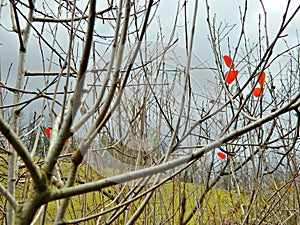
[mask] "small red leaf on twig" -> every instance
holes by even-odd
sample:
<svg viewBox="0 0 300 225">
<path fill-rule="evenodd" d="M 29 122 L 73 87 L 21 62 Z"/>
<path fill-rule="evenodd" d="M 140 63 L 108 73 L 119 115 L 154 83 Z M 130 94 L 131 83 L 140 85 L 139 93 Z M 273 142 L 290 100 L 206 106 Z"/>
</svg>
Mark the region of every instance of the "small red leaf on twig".
<svg viewBox="0 0 300 225">
<path fill-rule="evenodd" d="M 224 55 L 223 58 L 225 63 L 227 67 L 234 69 L 234 67 L 233 60 L 231 59 L 232 58 L 226 55 Z"/>
<path fill-rule="evenodd" d="M 47 127 L 44 132 L 45 132 L 45 134 L 49 139 L 51 135 L 51 129 L 48 127 Z"/>
<path fill-rule="evenodd" d="M 259 73 L 256 75 L 258 79 L 258 83 L 262 86 L 264 85 L 266 75 L 264 71 L 260 72 L 262 73 Z"/>
<path fill-rule="evenodd" d="M 218 152 L 217 154 L 219 158 L 224 159 L 226 159 L 226 155 L 222 152 Z"/>
<path fill-rule="evenodd" d="M 230 71 L 225 73 L 225 79 L 228 84 L 231 84 L 233 81 L 238 75 L 238 70 L 232 70 Z"/>
<path fill-rule="evenodd" d="M 252 94 L 256 97 L 259 97 L 261 94 L 262 96 L 262 94 L 264 90 L 264 88 L 262 87 L 260 88 L 255 88 L 252 93 L 254 93 Z"/>
</svg>

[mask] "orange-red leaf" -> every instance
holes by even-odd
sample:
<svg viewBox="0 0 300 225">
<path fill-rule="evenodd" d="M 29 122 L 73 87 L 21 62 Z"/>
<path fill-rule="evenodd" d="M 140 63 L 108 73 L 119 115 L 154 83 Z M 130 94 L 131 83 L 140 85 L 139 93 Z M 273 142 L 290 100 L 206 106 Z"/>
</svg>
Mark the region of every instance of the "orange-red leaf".
<svg viewBox="0 0 300 225">
<path fill-rule="evenodd" d="M 225 73 L 225 81 L 229 84 L 231 84 L 233 81 L 238 75 L 238 70 L 230 70 L 228 74 L 228 72 Z"/>
<path fill-rule="evenodd" d="M 258 79 L 258 83 L 262 86 L 264 85 L 266 75 L 264 71 L 260 72 L 262 73 L 259 73 L 256 75 Z"/>
<path fill-rule="evenodd" d="M 226 55 L 224 55 L 223 58 L 225 63 L 227 67 L 234 69 L 234 67 L 233 60 L 231 59 L 232 58 Z"/>
<path fill-rule="evenodd" d="M 46 128 L 44 132 L 45 132 L 45 134 L 49 139 L 51 134 L 51 130 L 48 126 L 48 128 Z"/>
<path fill-rule="evenodd" d="M 72 139 L 68 139 L 67 138 L 66 143 L 72 143 Z"/>
<path fill-rule="evenodd" d="M 219 158 L 220 157 L 222 159 L 226 159 L 226 155 L 222 152 L 218 152 L 217 154 Z"/>
<path fill-rule="evenodd" d="M 252 93 L 254 93 L 252 94 L 256 97 L 259 97 L 261 94 L 262 96 L 262 94 L 264 90 L 264 88 L 262 87 L 260 88 L 255 88 Z"/>
</svg>

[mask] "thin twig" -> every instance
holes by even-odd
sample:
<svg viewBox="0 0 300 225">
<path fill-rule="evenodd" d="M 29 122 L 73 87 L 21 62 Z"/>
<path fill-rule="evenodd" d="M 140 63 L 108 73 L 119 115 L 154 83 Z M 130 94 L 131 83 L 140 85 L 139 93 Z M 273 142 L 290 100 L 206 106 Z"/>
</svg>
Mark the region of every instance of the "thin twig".
<svg viewBox="0 0 300 225">
<path fill-rule="evenodd" d="M 44 22 L 53 23 L 66 23 L 74 21 L 74 22 L 77 21 L 86 19 L 90 16 L 86 15 L 84 16 L 72 18 L 61 19 L 53 18 L 44 18 L 34 17 L 33 22 L 41 22 L 46 23 Z M 113 8 L 114 7 L 110 6 L 109 7 L 101 11 L 96 12 L 96 15 L 102 15 L 107 12 L 112 10 Z"/>
</svg>

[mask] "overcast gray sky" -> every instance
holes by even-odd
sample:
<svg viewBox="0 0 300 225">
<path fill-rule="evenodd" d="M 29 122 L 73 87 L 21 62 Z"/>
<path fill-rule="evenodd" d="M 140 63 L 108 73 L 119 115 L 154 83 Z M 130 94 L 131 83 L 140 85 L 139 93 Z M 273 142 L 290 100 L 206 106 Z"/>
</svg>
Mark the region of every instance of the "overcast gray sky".
<svg viewBox="0 0 300 225">
<path fill-rule="evenodd" d="M 240 31 L 240 14 L 239 9 L 243 10 L 244 1 L 240 0 L 229 0 L 225 1 L 217 0 L 209 0 L 211 16 L 216 15 L 217 25 L 221 22 L 236 26 L 229 35 L 233 46 L 235 45 Z M 16 67 L 16 59 L 18 52 L 18 40 L 16 34 L 7 32 L 3 28 L 11 29 L 11 27 L 8 4 L 1 8 L 1 26 L 0 30 L 0 48 L 2 73 L 5 74 L 8 69 L 9 62 L 14 62 L 14 67 Z M 167 41 L 174 21 L 177 5 L 177 1 L 169 0 L 161 0 L 157 15 L 151 26 L 151 32 L 148 32 L 148 39 L 156 39 L 158 28 L 158 18 L 161 24 L 166 41 Z M 204 0 L 200 0 L 197 19 L 196 34 L 194 45 L 194 53 L 205 60 L 212 58 L 212 53 L 207 41 L 207 27 L 206 20 L 207 14 Z M 270 40 L 272 40 L 279 28 L 286 4 L 288 0 L 262 0 L 268 15 L 268 28 Z M 253 43 L 257 41 L 258 35 L 258 24 L 259 14 L 263 13 L 259 0 L 252 0 L 248 2 L 248 7 L 246 25 L 246 33 Z M 299 27 L 300 21 L 300 13 L 287 29 L 288 36 L 286 39 L 292 44 L 297 44 L 296 31 Z M 40 60 L 33 60 L 38 56 L 35 41 L 31 40 L 29 48 L 30 56 L 30 60 L 27 61 L 29 70 L 39 70 L 35 63 Z M 178 35 L 180 45 L 184 45 L 183 13 L 180 14 L 178 26 Z M 188 6 L 189 26 L 191 23 L 191 17 L 193 13 L 194 1 L 188 1 Z M 300 4 L 300 0 L 291 0 L 290 13 Z M 99 0 L 99 9 L 102 7 Z M 86 1 L 78 1 L 79 4 Z M 67 40 L 62 38 L 65 42 L 67 45 Z M 224 50 L 228 47 L 224 44 Z M 7 4 L 10 1 L 3 1 Z M 100 23 L 101 29 L 103 28 Z M 33 50 L 31 54 L 31 49 Z"/>
<path fill-rule="evenodd" d="M 9 69 L 9 65 L 12 63 L 9 85 L 13 86 L 18 64 L 18 41 L 16 33 L 9 32 L 5 29 L 11 29 L 11 25 L 9 13 L 8 0 L 6 0 L 2 8 L 0 21 L 1 25 L 0 30 L 0 50 L 2 79 L 4 79 Z M 236 25 L 229 34 L 231 49 L 233 51 L 241 30 L 240 21 L 240 10 L 243 11 L 245 1 L 239 0 L 211 0 L 209 3 L 211 16 L 215 16 L 217 25 L 221 24 Z M 194 43 L 194 53 L 200 60 L 207 61 L 214 67 L 213 53 L 208 42 L 208 30 L 206 22 L 207 13 L 204 0 L 200 0 L 199 4 L 197 20 L 196 33 Z M 166 41 L 168 41 L 173 24 L 178 1 L 168 0 L 161 0 L 157 14 L 151 24 L 147 34 L 148 40 L 155 40 L 159 31 L 159 23 L 162 27 L 162 31 Z M 267 24 L 270 41 L 272 41 L 281 24 L 286 4 L 288 0 L 262 0 L 267 12 L 268 19 Z M 264 14 L 259 0 L 250 0 L 248 3 L 247 16 L 245 30 L 247 36 L 253 44 L 258 41 L 258 27 L 259 15 Z M 31 38 L 28 50 L 27 67 L 29 71 L 42 71 L 39 46 L 36 38 Z M 289 35 L 284 40 L 291 46 L 298 43 L 297 36 L 297 32 L 300 22 L 300 12 L 296 17 L 284 33 Z M 184 46 L 185 41 L 184 36 L 184 26 L 183 13 L 180 13 L 176 36 L 179 38 L 179 45 Z M 191 29 L 194 1 L 188 1 L 189 30 Z M 295 9 L 300 4 L 300 0 L 292 0 L 289 13 L 292 13 Z M 99 21 L 96 27 L 96 31 L 104 34 L 107 28 Z M 60 42 L 68 45 L 68 39 L 65 38 L 65 34 L 61 29 L 59 36 Z M 224 54 L 228 54 L 228 48 L 227 41 L 223 41 L 221 48 Z M 279 53 L 280 50 L 285 48 L 285 43 L 281 40 L 276 49 Z M 29 87 L 33 89 L 40 88 L 38 82 L 30 82 Z M 105 8 L 101 5 L 102 1 L 98 1 L 98 10 Z M 79 0 L 79 4 L 85 3 L 85 1 Z M 46 54 L 48 49 L 44 48 Z M 33 31 L 31 35 L 36 35 Z M 201 86 L 201 81 L 197 83 Z M 49 5 L 52 2 L 48 1 Z"/>
</svg>

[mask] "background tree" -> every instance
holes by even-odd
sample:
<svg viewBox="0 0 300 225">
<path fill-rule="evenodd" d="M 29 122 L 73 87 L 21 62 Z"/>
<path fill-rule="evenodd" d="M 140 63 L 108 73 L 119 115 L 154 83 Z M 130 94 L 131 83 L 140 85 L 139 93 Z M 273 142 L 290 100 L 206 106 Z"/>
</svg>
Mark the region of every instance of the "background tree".
<svg viewBox="0 0 300 225">
<path fill-rule="evenodd" d="M 214 13 L 213 1 L 178 1 L 174 11 L 167 10 L 172 22 L 166 25 L 160 18 L 165 1 L 65 1 L 2 1 L 1 8 L 1 33 L 3 49 L 9 49 L 9 37 L 18 38 L 11 48 L 18 49 L 18 67 L 14 62 L 2 63 L 1 84 L 1 106 L 0 129 L 3 136 L 1 140 L 1 211 L 5 224 L 16 224 L 53 223 L 58 224 L 127 224 L 142 223 L 157 224 L 218 223 L 227 224 L 271 223 L 296 224 L 299 220 L 299 104 L 299 41 L 296 31 L 290 29 L 299 19 L 299 3 L 286 0 L 279 25 L 275 29 L 269 24 L 270 12 L 264 1 L 247 2 L 233 9 L 239 19 L 235 25 L 225 21 Z M 248 14 L 251 7 L 259 9 L 258 14 Z M 51 134 L 45 133 L 47 127 L 51 127 Z M 6 21 L 5 15 L 10 15 L 10 22 Z M 203 49 L 199 51 L 198 43 L 202 43 Z M 204 43 L 210 44 L 207 51 Z M 45 154 L 37 154 L 42 149 Z"/>
</svg>

